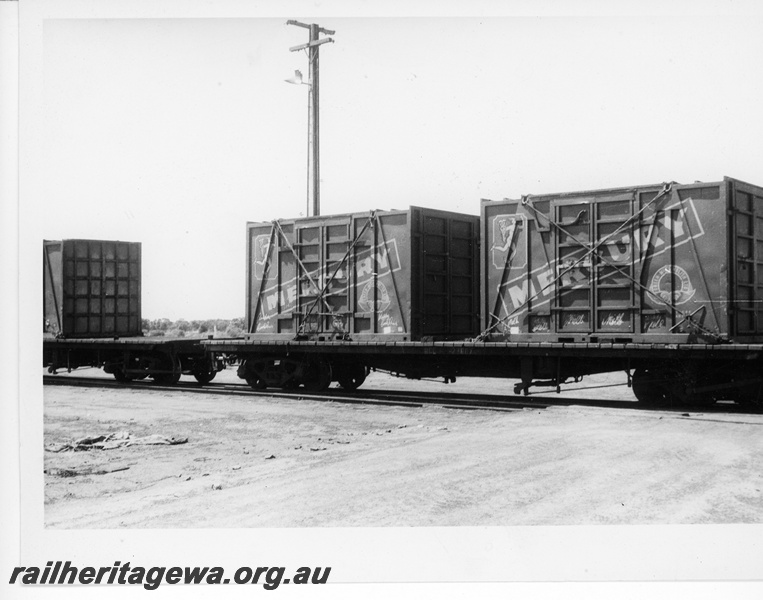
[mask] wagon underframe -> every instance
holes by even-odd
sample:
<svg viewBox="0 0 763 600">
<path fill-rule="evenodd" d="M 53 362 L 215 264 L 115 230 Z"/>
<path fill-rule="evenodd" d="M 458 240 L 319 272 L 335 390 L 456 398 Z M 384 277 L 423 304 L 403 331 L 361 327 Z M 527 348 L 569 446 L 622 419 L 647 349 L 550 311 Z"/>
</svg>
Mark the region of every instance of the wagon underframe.
<svg viewBox="0 0 763 600">
<path fill-rule="evenodd" d="M 150 377 L 159 383 L 176 383 L 183 374 L 192 375 L 201 383 L 209 383 L 223 366 L 222 362 L 206 352 L 197 339 L 173 338 L 136 338 L 46 339 L 43 344 L 43 364 L 51 374 L 64 369 L 68 371 L 86 367 L 103 368 L 105 372 L 113 374 L 116 380 L 124 382 Z"/>
<path fill-rule="evenodd" d="M 441 377 L 448 381 L 461 377 L 487 377 L 519 379 L 514 391 L 527 393 L 531 386 L 549 386 L 559 389 L 562 384 L 593 374 L 624 371 L 638 399 L 648 404 L 711 403 L 721 400 L 731 400 L 747 404 L 760 404 L 763 392 L 763 345 L 653 344 L 445 342 L 258 341 L 254 340 L 212 341 L 202 343 L 212 354 L 224 354 L 240 362 L 239 375 L 254 387 L 327 387 L 331 381 L 338 381 L 345 387 L 353 388 L 360 384 L 368 369 L 384 370 L 410 378 Z"/>
</svg>

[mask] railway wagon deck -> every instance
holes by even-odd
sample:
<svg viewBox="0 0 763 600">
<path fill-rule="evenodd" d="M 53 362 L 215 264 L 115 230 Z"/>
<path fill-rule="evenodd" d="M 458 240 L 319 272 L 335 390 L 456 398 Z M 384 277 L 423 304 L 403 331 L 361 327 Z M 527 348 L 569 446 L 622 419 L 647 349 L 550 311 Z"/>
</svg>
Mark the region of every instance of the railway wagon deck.
<svg viewBox="0 0 763 600">
<path fill-rule="evenodd" d="M 43 336 L 43 365 L 51 373 L 64 369 L 69 371 L 85 367 L 102 368 L 122 382 L 149 377 L 160 383 L 176 383 L 182 375 L 192 375 L 201 383 L 209 383 L 224 364 L 206 352 L 199 339 L 186 338 L 152 337 L 79 338 L 71 339 Z"/>
</svg>

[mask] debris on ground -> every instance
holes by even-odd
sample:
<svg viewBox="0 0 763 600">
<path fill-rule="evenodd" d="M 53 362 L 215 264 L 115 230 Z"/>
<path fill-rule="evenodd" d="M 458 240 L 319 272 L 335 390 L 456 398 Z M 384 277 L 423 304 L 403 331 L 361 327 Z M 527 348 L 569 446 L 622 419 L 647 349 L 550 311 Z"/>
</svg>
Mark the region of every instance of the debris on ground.
<svg viewBox="0 0 763 600">
<path fill-rule="evenodd" d="M 188 438 L 183 438 L 169 437 L 157 434 L 141 437 L 137 437 L 128 431 L 123 431 L 102 435 L 85 437 L 57 446 L 50 445 L 44 449 L 49 452 L 78 451 L 84 451 L 96 449 L 105 450 L 120 448 L 135 445 L 174 445 L 183 444 L 188 442 Z"/>
<path fill-rule="evenodd" d="M 71 477 L 91 475 L 102 475 L 120 471 L 129 470 L 128 466 L 111 469 L 87 469 L 78 471 L 73 469 L 59 468 L 44 469 L 44 473 L 51 476 L 62 477 Z"/>
</svg>

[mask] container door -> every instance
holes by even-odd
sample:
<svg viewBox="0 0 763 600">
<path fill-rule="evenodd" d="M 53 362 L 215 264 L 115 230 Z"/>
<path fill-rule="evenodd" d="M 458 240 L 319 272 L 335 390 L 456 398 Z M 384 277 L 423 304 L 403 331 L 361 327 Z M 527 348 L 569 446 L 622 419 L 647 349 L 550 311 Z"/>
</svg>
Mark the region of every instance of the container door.
<svg viewBox="0 0 763 600">
<path fill-rule="evenodd" d="M 594 238 L 596 242 L 597 249 L 594 268 L 595 326 L 596 331 L 602 333 L 632 333 L 634 328 L 635 295 L 634 284 L 635 245 L 633 239 L 633 198 L 630 194 L 618 199 L 602 201 L 595 204 Z"/>
<path fill-rule="evenodd" d="M 414 293 L 414 331 L 416 335 L 438 338 L 460 338 L 477 335 L 479 326 L 478 319 L 479 302 L 478 295 L 479 278 L 478 247 L 477 243 L 479 220 L 475 217 L 425 208 L 411 207 L 412 252 L 415 269 L 412 273 Z"/>
<path fill-rule="evenodd" d="M 450 283 L 449 254 L 449 232 L 448 221 L 444 218 L 431 215 L 421 214 L 421 219 L 423 254 L 423 268 L 422 289 L 423 299 L 421 312 L 422 316 L 421 335 L 434 335 L 446 333 L 450 328 L 450 309 L 449 294 L 451 287 Z"/>
<path fill-rule="evenodd" d="M 350 332 L 350 289 L 348 284 L 351 270 L 351 248 L 353 241 L 350 236 L 352 217 L 341 217 L 317 222 L 313 221 L 297 227 L 295 233 L 297 255 L 301 264 L 298 280 L 296 315 L 298 319 L 298 332 L 302 334 L 344 334 Z"/>
<path fill-rule="evenodd" d="M 557 329 L 558 333 L 569 333 L 590 332 L 592 328 L 592 256 L 589 249 L 591 238 L 592 218 L 591 213 L 592 205 L 588 202 L 577 202 L 555 206 L 556 225 L 556 243 L 557 271 L 555 275 Z"/>
<path fill-rule="evenodd" d="M 350 235 L 350 220 L 346 222 L 327 224 L 322 230 L 323 239 L 322 250 L 324 256 L 320 287 L 323 292 L 324 303 L 321 322 L 321 330 L 336 333 L 350 333 L 350 300 L 349 296 L 350 256 L 350 249 L 352 242 Z"/>
<path fill-rule="evenodd" d="M 64 240 L 63 245 L 63 270 L 64 290 L 63 330 L 65 335 L 101 337 L 110 336 L 141 335 L 140 290 L 140 244 L 114 241 L 80 240 Z"/>
<path fill-rule="evenodd" d="M 322 237 L 320 224 L 309 226 L 298 227 L 295 232 L 297 257 L 302 265 L 297 280 L 297 292 L 296 315 L 298 319 L 298 330 L 302 333 L 314 333 L 320 331 L 320 321 L 323 311 L 319 304 L 319 293 L 322 286 L 321 281 Z"/>
<path fill-rule="evenodd" d="M 629 193 L 608 197 L 556 204 L 556 249 L 557 265 L 556 296 L 557 330 L 560 334 L 573 333 L 618 333 L 629 334 L 633 332 L 633 315 L 635 310 L 633 220 L 633 195 Z"/>
<path fill-rule="evenodd" d="M 736 266 L 733 276 L 733 318 L 735 334 L 741 336 L 763 336 L 763 189 L 731 179 L 731 197 L 733 220 L 733 248 L 732 257 L 735 258 Z"/>
<path fill-rule="evenodd" d="M 448 220 L 449 281 L 448 286 L 450 308 L 449 313 L 450 322 L 447 333 L 454 336 L 466 335 L 471 336 L 478 334 L 479 289 L 478 222 L 472 219 L 463 219 L 454 217 Z"/>
</svg>

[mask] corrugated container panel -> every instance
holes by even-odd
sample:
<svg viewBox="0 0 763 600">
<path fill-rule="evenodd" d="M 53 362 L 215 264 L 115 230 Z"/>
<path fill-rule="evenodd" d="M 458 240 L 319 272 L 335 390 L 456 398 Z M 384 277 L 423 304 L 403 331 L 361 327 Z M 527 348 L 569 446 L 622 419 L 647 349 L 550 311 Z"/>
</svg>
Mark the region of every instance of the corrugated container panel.
<svg viewBox="0 0 763 600">
<path fill-rule="evenodd" d="M 61 337 L 121 337 L 141 335 L 141 243 L 78 239 L 58 241 L 44 241 L 43 287 L 44 291 L 44 332 Z"/>
<path fill-rule="evenodd" d="M 461 339 L 475 335 L 479 329 L 479 267 L 478 244 L 479 217 L 416 207 L 404 211 L 380 211 L 247 224 L 248 257 L 247 316 L 250 333 L 263 337 L 325 337 L 363 339 Z"/>
<path fill-rule="evenodd" d="M 763 188 L 733 180 L 728 180 L 732 219 L 730 225 L 732 231 L 731 254 L 736 260 L 736 268 L 731 272 L 733 308 L 732 315 L 732 329 L 737 337 L 745 337 L 759 340 L 763 338 Z"/>
<path fill-rule="evenodd" d="M 527 197 L 521 200 L 487 201 L 482 202 L 483 333 L 491 339 L 578 341 L 598 339 L 619 341 L 679 341 L 694 337 L 708 341 L 763 339 L 763 189 L 728 178 L 721 182 L 672 185 L 669 189 L 659 185 Z"/>
</svg>

